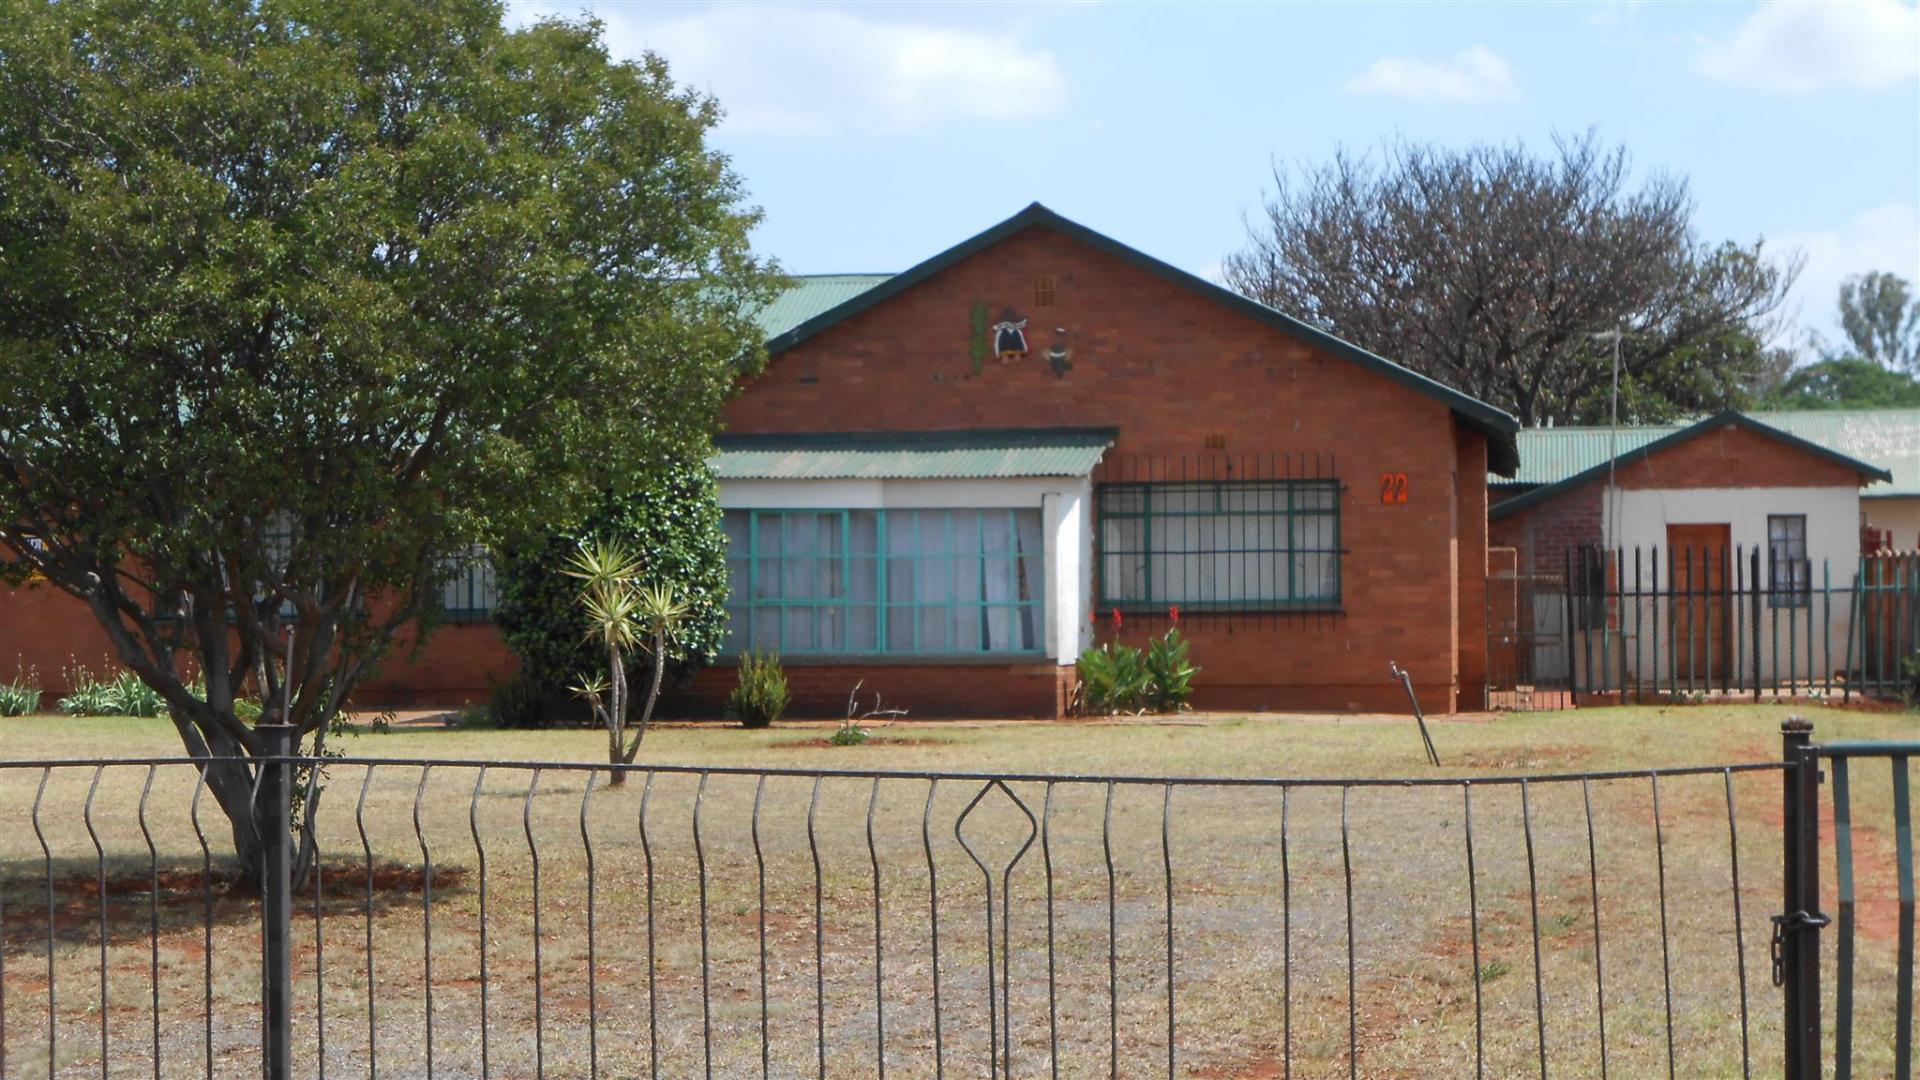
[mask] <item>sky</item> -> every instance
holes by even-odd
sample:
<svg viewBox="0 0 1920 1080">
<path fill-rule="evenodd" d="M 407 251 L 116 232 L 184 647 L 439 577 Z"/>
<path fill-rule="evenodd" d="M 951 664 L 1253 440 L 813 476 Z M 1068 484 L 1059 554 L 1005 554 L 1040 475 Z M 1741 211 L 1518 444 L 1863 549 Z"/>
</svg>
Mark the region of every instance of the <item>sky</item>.
<svg viewBox="0 0 1920 1080">
<path fill-rule="evenodd" d="M 1664 172 L 1690 181 L 1699 236 L 1801 253 L 1807 264 L 1787 310 L 1794 342 L 1813 332 L 1836 340 L 1835 291 L 1844 275 L 1886 269 L 1920 283 L 1920 6 L 1901 0 L 1717 3 L 984 4 L 706 4 L 513 1 L 508 22 L 593 12 L 618 57 L 659 52 L 682 82 L 713 95 L 728 114 L 713 136 L 766 216 L 753 242 L 792 273 L 900 271 L 1035 202 L 1192 272 L 1216 277 L 1223 258 L 1243 245 L 1277 166 L 1325 161 L 1337 149 L 1374 150 L 1394 138 L 1458 146 L 1519 141 L 1546 151 L 1553 136 L 1595 130 L 1603 143 L 1625 145 L 1639 177 Z"/>
</svg>

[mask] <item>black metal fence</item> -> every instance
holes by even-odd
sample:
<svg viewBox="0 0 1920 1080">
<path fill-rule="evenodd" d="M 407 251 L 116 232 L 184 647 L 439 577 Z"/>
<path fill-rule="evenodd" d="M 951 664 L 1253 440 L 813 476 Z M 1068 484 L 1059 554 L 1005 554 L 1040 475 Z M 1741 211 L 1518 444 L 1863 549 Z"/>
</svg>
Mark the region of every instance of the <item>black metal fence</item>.
<svg viewBox="0 0 1920 1080">
<path fill-rule="evenodd" d="M 664 766 L 621 769 L 617 786 L 603 765 L 273 758 L 259 771 L 266 794 L 314 766 L 305 800 L 320 858 L 302 881 L 293 842 L 275 844 L 259 883 L 223 865 L 224 827 L 189 761 L 0 762 L 0 926 L 0 1076 L 267 1074 L 271 1076 L 1108 1075 L 1769 1075 L 1781 1061 L 1817 1062 L 1823 997 L 1865 1075 L 1910 1069 L 1911 996 L 1912 964 L 1912 856 L 1906 756 L 1894 756 L 1894 788 L 1846 786 L 1858 748 L 1811 748 L 1796 729 L 1782 761 L 1668 769 L 1374 780 L 1008 775 Z M 1898 947 L 1885 950 L 1878 921 L 1859 929 L 1876 947 L 1855 954 L 1853 846 L 1885 805 L 1895 813 L 1900 881 Z M 1832 758 L 1840 839 L 1841 990 L 1819 983 L 1818 753 Z M 1859 875 L 1874 899 L 1887 892 L 1877 870 Z M 258 823 L 266 836 L 285 835 L 284 816 Z"/>
<path fill-rule="evenodd" d="M 1511 709 L 1707 698 L 1848 700 L 1861 695 L 1892 697 L 1920 686 L 1920 555 L 1897 553 L 1864 556 L 1846 568 L 1803 559 L 1776 559 L 1767 550 L 1735 548 L 1569 549 L 1552 572 L 1496 571 L 1489 578 L 1489 706 Z"/>
</svg>

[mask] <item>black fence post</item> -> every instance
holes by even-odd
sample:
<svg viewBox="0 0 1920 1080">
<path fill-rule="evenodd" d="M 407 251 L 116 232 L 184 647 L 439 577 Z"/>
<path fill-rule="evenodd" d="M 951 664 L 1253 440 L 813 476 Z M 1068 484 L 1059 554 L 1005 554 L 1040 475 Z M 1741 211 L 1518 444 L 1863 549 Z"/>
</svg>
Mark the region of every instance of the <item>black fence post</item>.
<svg viewBox="0 0 1920 1080">
<path fill-rule="evenodd" d="M 292 950 L 292 861 L 291 792 L 296 729 L 292 724 L 262 723 L 256 729 L 262 738 L 265 758 L 259 766 L 262 771 L 255 811 L 261 832 L 263 856 L 262 925 L 264 951 L 262 1052 L 265 1080 L 286 1080 L 291 1076 Z"/>
<path fill-rule="evenodd" d="M 1811 747 L 1812 723 L 1795 715 L 1781 722 L 1783 758 L 1789 767 L 1783 773 L 1783 913 L 1773 916 L 1774 930 L 1772 943 L 1774 983 L 1784 989 L 1785 1077 L 1789 1080 L 1817 1080 L 1821 1073 L 1819 931 L 1828 918 L 1819 912 L 1818 850 L 1819 840 L 1818 808 L 1819 760 Z"/>
</svg>

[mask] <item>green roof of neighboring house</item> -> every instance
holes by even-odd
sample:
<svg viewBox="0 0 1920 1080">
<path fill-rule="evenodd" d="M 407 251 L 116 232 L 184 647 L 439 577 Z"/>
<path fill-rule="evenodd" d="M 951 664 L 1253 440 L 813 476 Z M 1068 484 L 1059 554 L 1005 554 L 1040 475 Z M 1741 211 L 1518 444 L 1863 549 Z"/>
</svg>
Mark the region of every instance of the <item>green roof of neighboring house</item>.
<svg viewBox="0 0 1920 1080">
<path fill-rule="evenodd" d="M 710 460 L 720 480 L 763 479 L 942 479 L 1088 476 L 1116 435 L 1113 429 L 1078 428 L 974 429 L 954 431 L 722 435 L 716 439 L 716 453 Z"/>
<path fill-rule="evenodd" d="M 1920 408 L 1891 408 L 1887 409 L 1756 411 L 1744 414 L 1754 420 L 1844 456 L 1877 466 L 1892 474 L 1891 481 L 1876 481 L 1861 490 L 1862 497 L 1920 497 Z M 1520 468 L 1512 479 L 1489 476 L 1495 485 L 1530 486 L 1557 483 L 1607 462 L 1610 448 L 1623 455 L 1692 426 L 1685 424 L 1621 427 L 1613 440 L 1607 427 L 1530 428 L 1518 433 Z"/>
<path fill-rule="evenodd" d="M 791 286 L 765 307 L 753 314 L 768 339 L 778 338 L 802 324 L 889 279 L 891 274 L 790 275 Z"/>
<path fill-rule="evenodd" d="M 1657 437 L 1640 441 L 1634 448 L 1621 451 L 1613 460 L 1602 454 L 1599 462 L 1552 482 L 1535 486 L 1521 494 L 1493 504 L 1489 509 L 1489 520 L 1499 520 L 1537 505 L 1585 483 L 1603 478 L 1607 472 L 1610 459 L 1624 465 L 1637 462 L 1652 454 L 1711 430 L 1725 426 L 1736 426 L 1854 470 L 1866 482 L 1892 482 L 1893 476 L 1889 471 L 1735 410 L 1726 410 L 1688 425 L 1667 429 Z"/>
<path fill-rule="evenodd" d="M 761 322 L 771 328 L 766 350 L 774 355 L 929 278 L 952 265 L 1024 229 L 1036 226 L 1051 229 L 1130 263 L 1146 271 L 1331 352 L 1445 404 L 1462 423 L 1487 437 L 1490 467 L 1502 476 L 1516 467 L 1514 436 L 1519 423 L 1508 413 L 1339 338 L 1301 320 L 1173 266 L 1064 217 L 1036 202 L 1009 218 L 895 275 L 875 279 L 858 275 L 839 280 L 868 282 L 864 287 L 840 286 L 851 290 L 842 299 L 790 325 L 785 320 L 826 298 L 826 285 L 816 294 L 806 281 L 834 279 L 801 279 L 802 285 L 774 302 Z"/>
</svg>

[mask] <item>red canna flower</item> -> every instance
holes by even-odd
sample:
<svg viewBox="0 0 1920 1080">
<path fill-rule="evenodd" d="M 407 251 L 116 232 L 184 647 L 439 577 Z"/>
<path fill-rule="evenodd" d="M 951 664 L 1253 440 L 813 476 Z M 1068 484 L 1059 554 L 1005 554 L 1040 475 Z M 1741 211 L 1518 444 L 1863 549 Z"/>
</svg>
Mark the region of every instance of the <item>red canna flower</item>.
<svg viewBox="0 0 1920 1080">
<path fill-rule="evenodd" d="M 1169 617 L 1171 622 L 1177 624 L 1180 617 L 1180 610 L 1178 605 L 1170 605 L 1169 610 Z"/>
<path fill-rule="evenodd" d="M 1117 632 L 1123 627 L 1123 617 L 1121 611 L 1116 607 L 1111 611 L 1111 616 L 1115 631 Z"/>
</svg>

